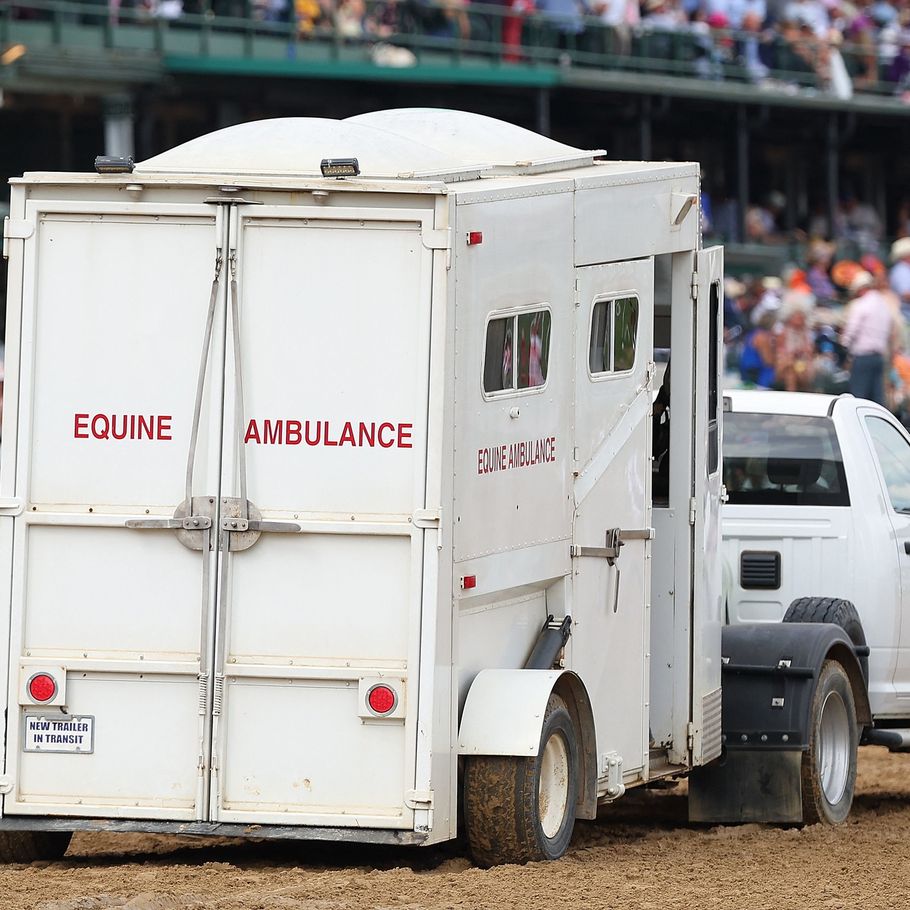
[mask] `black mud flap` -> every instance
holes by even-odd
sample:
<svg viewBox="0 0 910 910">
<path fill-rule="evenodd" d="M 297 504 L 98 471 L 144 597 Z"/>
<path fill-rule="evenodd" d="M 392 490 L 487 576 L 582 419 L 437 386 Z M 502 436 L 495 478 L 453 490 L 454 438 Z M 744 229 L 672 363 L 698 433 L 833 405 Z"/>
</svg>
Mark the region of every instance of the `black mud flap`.
<svg viewBox="0 0 910 910">
<path fill-rule="evenodd" d="M 694 822 L 721 823 L 741 823 L 756 822 L 786 824 L 799 824 L 802 820 L 801 783 L 801 751 L 731 751 L 710 765 L 695 769 L 689 780 L 689 821 Z"/>
<path fill-rule="evenodd" d="M 735 823 L 745 822 L 800 823 L 802 819 L 800 761 L 809 744 L 809 715 L 818 675 L 826 658 L 839 660 L 850 679 L 859 723 L 872 724 L 865 682 L 852 642 L 839 625 L 810 623 L 765 623 L 728 626 L 722 630 L 722 756 L 712 764 L 692 770 L 689 785 L 689 817 L 692 822 Z"/>
</svg>

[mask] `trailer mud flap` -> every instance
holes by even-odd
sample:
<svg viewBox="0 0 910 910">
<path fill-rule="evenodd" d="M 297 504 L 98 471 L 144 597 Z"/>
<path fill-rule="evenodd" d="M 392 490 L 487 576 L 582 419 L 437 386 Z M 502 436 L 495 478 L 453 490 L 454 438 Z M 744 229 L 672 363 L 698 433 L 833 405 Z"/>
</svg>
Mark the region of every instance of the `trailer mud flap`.
<svg viewBox="0 0 910 910">
<path fill-rule="evenodd" d="M 730 751 L 719 761 L 695 770 L 689 780 L 689 821 L 694 822 L 721 823 L 744 823 L 755 822 L 785 824 L 799 824 L 802 820 L 801 783 L 801 751 Z"/>
</svg>

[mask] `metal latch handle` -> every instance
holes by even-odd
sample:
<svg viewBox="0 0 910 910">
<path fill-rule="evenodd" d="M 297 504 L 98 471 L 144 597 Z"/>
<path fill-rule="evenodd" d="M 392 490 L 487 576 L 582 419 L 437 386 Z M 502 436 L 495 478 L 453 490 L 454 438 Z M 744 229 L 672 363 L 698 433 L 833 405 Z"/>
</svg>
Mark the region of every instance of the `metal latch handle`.
<svg viewBox="0 0 910 910">
<path fill-rule="evenodd" d="M 654 528 L 640 529 L 629 529 L 613 528 L 606 531 L 606 546 L 600 547 L 570 546 L 570 552 L 572 557 L 585 557 L 606 558 L 611 567 L 619 557 L 621 548 L 630 540 L 650 540 L 654 538 Z"/>
<path fill-rule="evenodd" d="M 270 520 L 247 519 L 239 518 L 223 518 L 221 524 L 221 529 L 227 533 L 253 531 L 272 533 L 298 533 L 303 531 L 302 526 L 294 522 L 286 522 Z"/>
<path fill-rule="evenodd" d="M 204 516 L 188 516 L 183 518 L 159 519 L 133 519 L 125 521 L 126 527 L 136 529 L 180 529 L 190 531 L 200 531 L 210 529 L 212 525 L 211 518 Z"/>
</svg>

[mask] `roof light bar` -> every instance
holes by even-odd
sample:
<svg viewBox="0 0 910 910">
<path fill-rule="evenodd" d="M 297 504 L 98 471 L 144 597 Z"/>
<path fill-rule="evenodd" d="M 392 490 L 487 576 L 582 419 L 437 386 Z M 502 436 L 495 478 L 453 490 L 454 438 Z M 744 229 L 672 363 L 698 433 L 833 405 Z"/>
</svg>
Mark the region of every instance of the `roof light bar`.
<svg viewBox="0 0 910 910">
<path fill-rule="evenodd" d="M 97 156 L 95 159 L 94 166 L 97 173 L 102 174 L 111 174 L 132 173 L 134 169 L 134 161 L 132 157 Z"/>
<path fill-rule="evenodd" d="M 338 178 L 359 176 L 360 172 L 359 162 L 357 158 L 339 158 L 335 159 L 322 159 L 320 166 L 323 177 L 333 177 Z"/>
</svg>

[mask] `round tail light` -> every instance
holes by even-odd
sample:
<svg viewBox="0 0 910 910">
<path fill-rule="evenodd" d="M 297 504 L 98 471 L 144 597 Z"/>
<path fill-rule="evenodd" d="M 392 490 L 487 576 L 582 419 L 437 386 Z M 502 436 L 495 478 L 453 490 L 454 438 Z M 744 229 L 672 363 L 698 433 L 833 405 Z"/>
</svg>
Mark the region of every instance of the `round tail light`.
<svg viewBox="0 0 910 910">
<path fill-rule="evenodd" d="M 29 695 L 35 702 L 44 703 L 53 699 L 57 692 L 57 685 L 55 680 L 49 675 L 45 673 L 37 673 L 30 678 L 28 682 L 27 689 Z"/>
<path fill-rule="evenodd" d="M 390 713 L 395 709 L 397 702 L 397 695 L 391 688 L 385 685 L 379 684 L 370 688 L 367 695 L 367 702 L 370 709 L 374 714 L 381 715 L 385 715 Z"/>
</svg>

